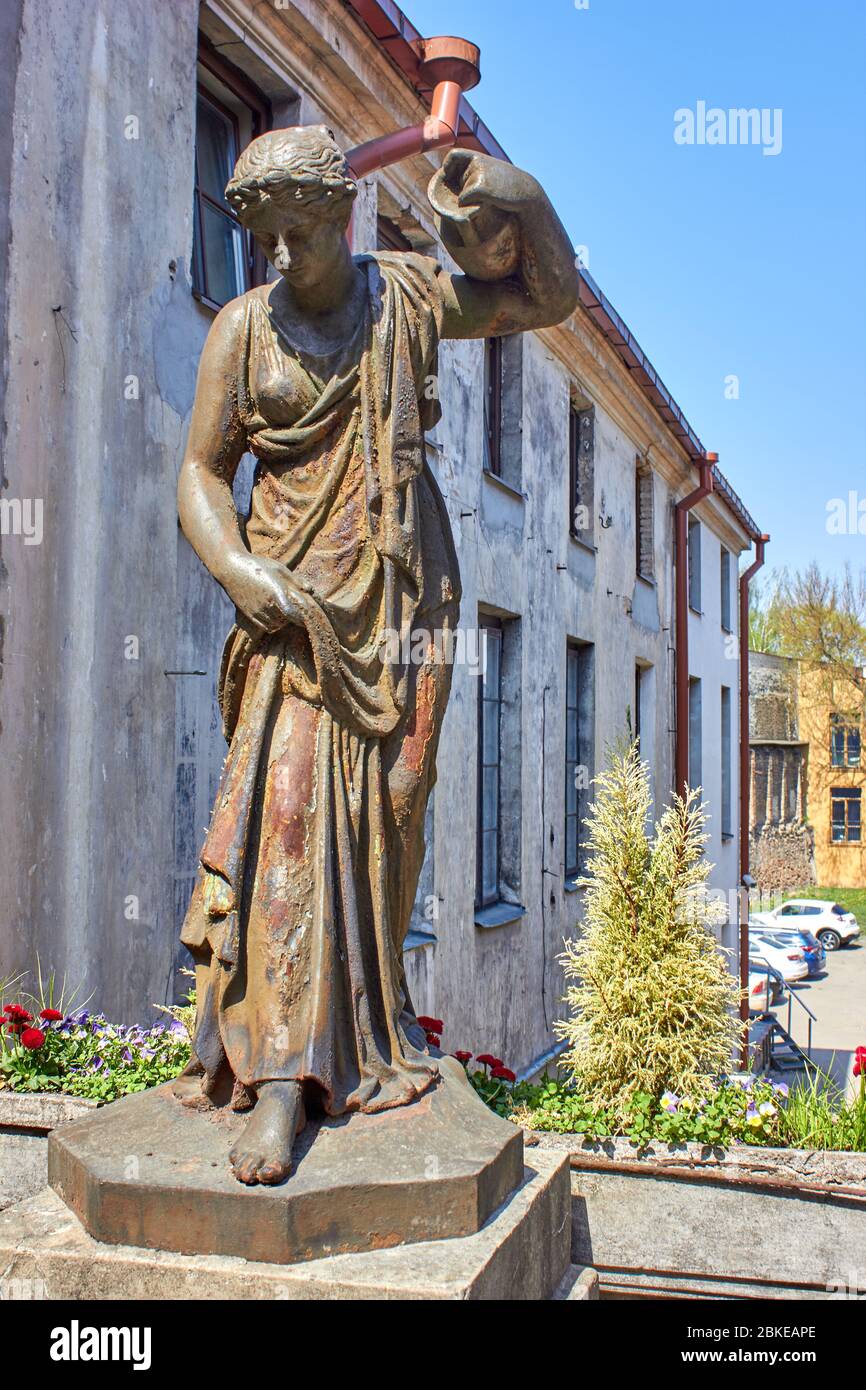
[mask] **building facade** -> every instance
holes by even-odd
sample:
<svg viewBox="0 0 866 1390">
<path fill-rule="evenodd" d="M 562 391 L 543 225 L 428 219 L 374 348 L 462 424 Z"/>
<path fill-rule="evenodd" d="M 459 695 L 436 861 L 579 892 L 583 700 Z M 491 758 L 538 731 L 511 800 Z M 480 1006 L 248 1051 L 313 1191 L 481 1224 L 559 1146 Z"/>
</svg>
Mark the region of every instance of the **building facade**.
<svg viewBox="0 0 866 1390">
<path fill-rule="evenodd" d="M 7 9 L 11 122 L 0 137 L 0 173 L 10 188 L 6 269 L 4 496 L 43 507 L 42 543 L 4 533 L 2 715 L 3 970 L 30 967 L 36 954 L 116 1018 L 135 1018 L 178 993 L 183 954 L 176 942 L 224 754 L 214 695 L 222 643 L 234 614 L 177 529 L 175 491 L 202 344 L 217 307 L 263 274 L 221 196 L 239 148 L 267 126 L 325 122 L 344 149 L 424 118 L 411 25 L 389 0 L 214 0 L 151 4 L 19 0 Z M 531 1071 L 552 1051 L 562 989 L 561 942 L 580 930 L 588 784 L 617 738 L 638 735 L 659 810 L 674 784 L 674 504 L 692 490 L 703 448 L 626 326 L 585 271 L 579 307 L 566 325 L 502 340 L 442 343 L 436 385 L 443 411 L 427 449 L 448 509 L 463 577 L 461 630 L 428 821 L 428 849 L 409 939 L 407 971 L 417 1009 L 445 1019 L 445 1048 L 493 1049 L 519 1071 Z M 739 881 L 737 563 L 758 530 L 716 468 L 716 489 L 689 513 L 689 777 L 709 801 L 713 885 L 728 895 Z M 415 249 L 445 261 L 424 191 L 441 155 L 415 156 L 363 181 L 351 229 L 356 251 Z M 463 142 L 504 157 L 494 138 L 463 100 Z M 243 506 L 252 472 L 242 468 L 236 493 Z"/>
</svg>

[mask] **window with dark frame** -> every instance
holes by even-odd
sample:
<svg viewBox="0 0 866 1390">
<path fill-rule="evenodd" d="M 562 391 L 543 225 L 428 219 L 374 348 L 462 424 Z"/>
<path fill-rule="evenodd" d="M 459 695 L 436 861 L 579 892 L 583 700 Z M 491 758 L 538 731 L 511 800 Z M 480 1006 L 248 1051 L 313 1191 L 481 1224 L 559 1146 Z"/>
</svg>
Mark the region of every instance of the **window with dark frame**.
<svg viewBox="0 0 866 1390">
<path fill-rule="evenodd" d="M 586 814 L 592 747 L 594 713 L 592 689 L 594 647 L 590 644 L 569 641 L 566 650 L 565 749 L 564 873 L 566 880 L 577 878 L 582 869 L 581 840 L 583 822 Z"/>
<path fill-rule="evenodd" d="M 393 252 L 411 252 L 413 248 L 412 242 L 405 235 L 395 221 L 380 213 L 377 217 L 377 239 L 378 249 Z"/>
<path fill-rule="evenodd" d="M 641 714 L 643 690 L 642 691 L 643 669 L 639 664 L 635 666 L 634 697 L 633 728 L 633 736 L 638 748 L 640 754 L 641 728 Z"/>
<path fill-rule="evenodd" d="M 502 665 L 502 622 L 486 616 L 481 625 L 484 659 L 483 672 L 479 679 L 478 731 L 477 860 L 476 907 L 485 907 L 498 901 L 500 896 L 500 816 Z"/>
<path fill-rule="evenodd" d="M 593 465 L 594 437 L 594 413 L 592 408 L 582 409 L 572 402 L 569 408 L 569 530 L 572 537 L 591 544 L 593 534 L 594 488 Z"/>
<path fill-rule="evenodd" d="M 689 787 L 694 790 L 702 786 L 702 683 L 700 678 L 689 678 L 689 724 Z"/>
<path fill-rule="evenodd" d="M 721 692 L 721 830 L 723 837 L 730 838 L 733 834 L 733 803 L 732 792 L 733 780 L 732 757 L 732 689 L 722 685 Z"/>
<path fill-rule="evenodd" d="M 861 844 L 861 788 L 831 787 L 831 839 L 834 844 Z"/>
<path fill-rule="evenodd" d="M 223 192 L 242 148 L 271 124 L 268 102 L 241 73 L 203 42 L 199 50 L 200 78 L 197 90 L 192 274 L 194 295 L 214 310 L 266 279 L 267 261 L 226 200 Z"/>
<path fill-rule="evenodd" d="M 720 616 L 721 626 L 724 631 L 729 633 L 733 630 L 732 619 L 731 554 L 723 545 L 720 552 Z"/>
<path fill-rule="evenodd" d="M 689 607 L 697 614 L 701 614 L 701 524 L 696 519 L 690 518 L 688 524 L 688 597 Z"/>
<path fill-rule="evenodd" d="M 834 714 L 831 718 L 831 767 L 859 767 L 861 763 L 861 737 L 859 725 L 851 722 L 850 717 Z"/>
<path fill-rule="evenodd" d="M 484 400 L 485 448 L 484 469 L 500 478 L 502 471 L 502 417 L 503 395 L 503 340 L 500 336 L 485 339 L 484 352 Z"/>
</svg>

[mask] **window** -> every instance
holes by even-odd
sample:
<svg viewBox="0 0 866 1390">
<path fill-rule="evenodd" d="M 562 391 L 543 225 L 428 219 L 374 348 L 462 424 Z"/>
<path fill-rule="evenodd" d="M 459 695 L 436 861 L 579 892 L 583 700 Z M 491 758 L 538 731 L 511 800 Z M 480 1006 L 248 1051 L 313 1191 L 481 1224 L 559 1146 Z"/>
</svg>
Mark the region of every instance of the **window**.
<svg viewBox="0 0 866 1390">
<path fill-rule="evenodd" d="M 652 469 L 647 465 L 639 462 L 636 468 L 635 493 L 636 569 L 637 575 L 650 580 L 654 572 L 654 491 Z"/>
<path fill-rule="evenodd" d="M 833 843 L 861 843 L 861 790 L 853 788 L 831 787 L 831 838 Z"/>
<path fill-rule="evenodd" d="M 720 553 L 720 603 L 721 625 L 725 632 L 730 632 L 734 629 L 732 623 L 731 560 L 731 553 L 723 546 Z"/>
<path fill-rule="evenodd" d="M 395 221 L 380 213 L 377 217 L 377 235 L 378 249 L 395 252 L 411 252 L 413 248 L 412 242 L 405 235 Z"/>
<path fill-rule="evenodd" d="M 484 359 L 485 446 L 484 469 L 496 476 L 502 476 L 502 415 L 503 393 L 503 340 L 500 336 L 485 340 Z"/>
<path fill-rule="evenodd" d="M 565 876 L 576 876 L 579 868 L 579 783 L 581 779 L 579 774 L 580 720 L 578 695 L 579 687 L 579 648 L 569 646 L 567 653 L 565 758 L 566 766 L 565 829 Z"/>
<path fill-rule="evenodd" d="M 700 678 L 691 678 L 689 682 L 689 786 L 695 790 L 702 785 L 702 686 Z"/>
<path fill-rule="evenodd" d="M 525 911 L 520 902 L 522 862 L 521 741 L 522 703 L 521 676 L 521 627 L 519 617 L 497 617 L 481 611 L 479 621 L 482 644 L 482 664 L 478 679 L 478 751 L 476 897 L 475 925 L 484 928 L 498 927 L 517 920 Z"/>
<path fill-rule="evenodd" d="M 244 231 L 223 193 L 242 148 L 271 124 L 266 101 L 241 73 L 203 43 L 200 52 L 196 118 L 195 174 L 193 220 L 193 289 L 197 297 L 215 310 L 266 278 L 266 260 L 248 232 Z"/>
<path fill-rule="evenodd" d="M 698 615 L 701 611 L 701 526 L 697 520 L 690 517 L 688 527 L 688 597 L 689 607 Z"/>
<path fill-rule="evenodd" d="M 629 711 L 631 727 L 641 760 L 649 764 L 652 771 L 655 765 L 655 667 L 641 658 L 636 664 L 634 670 L 634 702 L 633 713 Z M 654 772 L 650 787 L 654 786 Z"/>
<path fill-rule="evenodd" d="M 594 411 L 590 409 L 580 409 L 572 402 L 569 411 L 569 528 L 572 536 L 591 545 L 593 540 L 594 492 Z"/>
<path fill-rule="evenodd" d="M 638 751 L 640 754 L 642 715 L 642 695 L 643 669 L 640 665 L 636 665 L 635 670 L 634 703 L 633 728 L 633 735 L 638 747 Z"/>
<path fill-rule="evenodd" d="M 732 693 L 730 688 L 723 686 L 721 690 L 721 784 L 722 790 L 721 813 L 721 832 L 724 837 L 731 837 L 733 833 L 732 808 Z"/>
<path fill-rule="evenodd" d="M 861 739 L 859 726 L 846 721 L 846 717 L 841 715 L 832 715 L 831 720 L 831 766 L 836 767 L 859 767 L 861 760 Z"/>
<path fill-rule="evenodd" d="M 479 756 L 477 821 L 478 825 L 477 886 L 476 901 L 478 906 L 485 906 L 499 900 L 500 864 L 500 824 L 502 623 L 496 619 L 485 618 L 481 633 L 484 644 L 484 668 L 479 680 L 479 723 L 478 740 Z"/>
<path fill-rule="evenodd" d="M 582 826 L 587 808 L 593 749 L 593 647 L 589 644 L 569 643 L 566 650 L 565 767 L 565 815 L 564 874 L 566 879 L 575 879 L 581 871 L 581 850 Z"/>
</svg>

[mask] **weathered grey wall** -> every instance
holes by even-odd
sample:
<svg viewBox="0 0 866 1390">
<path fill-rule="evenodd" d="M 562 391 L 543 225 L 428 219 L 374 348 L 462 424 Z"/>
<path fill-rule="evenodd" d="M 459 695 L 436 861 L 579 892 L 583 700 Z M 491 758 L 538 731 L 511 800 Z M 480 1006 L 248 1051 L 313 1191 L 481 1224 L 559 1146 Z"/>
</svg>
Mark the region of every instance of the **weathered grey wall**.
<svg viewBox="0 0 866 1390">
<path fill-rule="evenodd" d="M 1 688 L 0 970 L 31 966 L 36 955 L 117 1017 L 134 1017 L 173 991 L 173 799 L 175 678 L 163 674 L 180 666 L 177 635 L 175 475 L 197 353 L 184 278 L 190 250 L 197 2 L 141 5 L 124 0 L 26 0 L 22 12 L 12 140 L 5 470 L 7 495 L 44 502 L 44 536 L 39 546 L 4 537 L 4 653 Z"/>
<path fill-rule="evenodd" d="M 5 348 L 6 330 L 7 283 L 10 236 L 9 204 L 13 143 L 12 131 L 15 89 L 18 67 L 21 18 L 24 0 L 7 0 L 0 9 L 0 51 L 6 56 L 0 72 L 0 342 Z M 4 418 L 5 385 L 7 372 L 5 354 L 0 363 L 0 421 Z M 2 462 L 3 442 L 0 438 L 0 489 L 6 488 Z M 2 536 L 0 536 L 0 584 L 5 580 L 2 561 Z M 2 644 L 4 631 L 0 627 L 0 671 L 3 659 Z"/>
</svg>

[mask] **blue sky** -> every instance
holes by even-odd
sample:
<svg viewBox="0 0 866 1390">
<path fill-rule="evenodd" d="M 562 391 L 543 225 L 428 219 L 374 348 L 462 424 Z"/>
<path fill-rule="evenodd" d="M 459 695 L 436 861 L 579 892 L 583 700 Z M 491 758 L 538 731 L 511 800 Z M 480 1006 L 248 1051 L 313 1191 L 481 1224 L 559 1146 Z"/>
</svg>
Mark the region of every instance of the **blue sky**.
<svg viewBox="0 0 866 1390">
<path fill-rule="evenodd" d="M 815 558 L 827 570 L 866 565 L 866 533 L 828 534 L 827 502 L 856 490 L 866 518 L 866 357 L 864 252 L 866 248 L 866 3 L 853 0 L 590 0 L 586 10 L 567 0 L 403 0 L 407 14 L 424 35 L 453 32 L 481 46 L 482 82 L 469 98 L 513 160 L 541 178 L 575 244 L 588 246 L 590 271 L 632 330 L 707 448 L 719 452 L 721 466 L 762 528 L 772 534 L 767 565 L 800 566 Z M 709 108 L 781 108 L 781 151 L 767 156 L 759 145 L 677 144 L 674 113 L 701 101 Z M 726 377 L 739 377 L 739 399 L 726 399 Z"/>
</svg>

